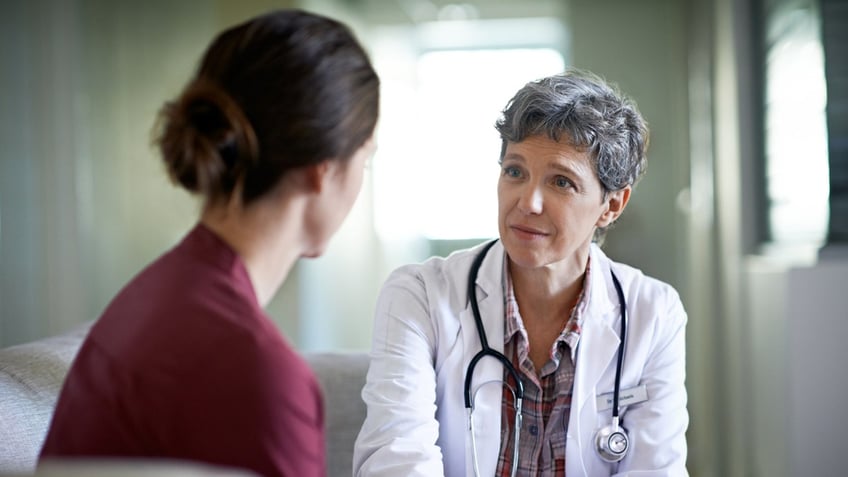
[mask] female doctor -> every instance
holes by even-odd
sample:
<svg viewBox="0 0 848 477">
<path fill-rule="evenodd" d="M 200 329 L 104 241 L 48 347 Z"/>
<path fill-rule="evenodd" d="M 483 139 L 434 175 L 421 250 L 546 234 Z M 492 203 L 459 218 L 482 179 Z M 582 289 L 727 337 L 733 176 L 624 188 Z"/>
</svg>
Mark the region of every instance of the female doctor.
<svg viewBox="0 0 848 477">
<path fill-rule="evenodd" d="M 362 394 L 368 413 L 355 445 L 354 476 L 533 476 L 685 475 L 687 415 L 684 342 L 686 313 L 674 288 L 607 257 L 599 246 L 606 229 L 622 214 L 646 166 L 647 126 L 632 102 L 591 73 L 572 71 L 526 84 L 511 100 L 496 125 L 502 139 L 498 201 L 499 240 L 396 270 L 385 283 L 378 300 L 370 367 Z"/>
</svg>

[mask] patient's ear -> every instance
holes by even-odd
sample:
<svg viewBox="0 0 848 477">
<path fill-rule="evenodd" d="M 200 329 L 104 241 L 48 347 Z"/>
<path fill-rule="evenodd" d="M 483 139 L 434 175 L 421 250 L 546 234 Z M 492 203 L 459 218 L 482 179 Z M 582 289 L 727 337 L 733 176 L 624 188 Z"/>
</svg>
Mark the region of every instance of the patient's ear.
<svg viewBox="0 0 848 477">
<path fill-rule="evenodd" d="M 309 165 L 304 168 L 305 185 L 310 192 L 319 193 L 327 186 L 327 181 L 331 167 L 331 160 L 325 160 L 318 163 Z"/>
<path fill-rule="evenodd" d="M 619 190 L 606 192 L 604 202 L 604 210 L 595 224 L 599 227 L 606 227 L 616 220 L 620 216 L 627 204 L 632 190 L 631 186 L 627 186 Z"/>
</svg>

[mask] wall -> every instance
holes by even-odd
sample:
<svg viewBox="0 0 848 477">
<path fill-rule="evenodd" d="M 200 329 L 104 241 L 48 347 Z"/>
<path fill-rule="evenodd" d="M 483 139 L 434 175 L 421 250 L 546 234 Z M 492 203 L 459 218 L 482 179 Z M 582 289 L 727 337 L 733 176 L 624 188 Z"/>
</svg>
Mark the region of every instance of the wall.
<svg viewBox="0 0 848 477">
<path fill-rule="evenodd" d="M 143 266 L 174 243 L 194 223 L 198 207 L 194 200 L 168 183 L 150 141 L 155 115 L 164 101 L 175 96 L 189 76 L 208 41 L 221 28 L 281 2 L 259 1 L 240 2 L 166 1 L 43 0 L 0 2 L 0 89 L 3 93 L 3 106 L 0 110 L 0 285 L 0 347 L 60 332 L 97 316 L 116 291 Z"/>
<path fill-rule="evenodd" d="M 848 357 L 843 338 L 848 335 L 848 296 L 845 292 L 848 278 L 848 255 L 844 249 L 842 257 L 817 262 L 816 266 L 792 268 L 787 272 L 786 319 L 788 374 L 785 389 L 789 389 L 787 411 L 789 426 L 786 436 L 788 443 L 787 453 L 790 458 L 792 475 L 838 475 L 844 473 L 845 431 L 848 426 L 848 415 L 845 411 L 844 398 L 848 393 L 848 385 L 844 365 Z M 784 449 L 775 449 L 775 455 L 779 456 Z"/>
<path fill-rule="evenodd" d="M 120 286 L 150 260 L 172 244 L 192 225 L 197 209 L 195 201 L 168 183 L 150 142 L 151 129 L 159 106 L 179 91 L 209 39 L 218 29 L 274 2 L 216 2 L 212 8 L 197 8 L 208 3 L 159 1 L 152 4 L 79 0 L 72 2 L 4 2 L 4 60 L 19 67 L 5 70 L 2 86 L 9 92 L 9 106 L 3 109 L 3 133 L 9 136 L 2 157 L 3 184 L 0 205 L 0 240 L 3 268 L 2 306 L 4 319 L 0 323 L 0 344 L 10 344 L 64 329 L 84 318 L 95 317 Z M 683 287 L 680 215 L 674 207 L 676 195 L 686 186 L 686 131 L 684 34 L 680 21 L 667 22 L 665 18 L 683 18 L 679 2 L 660 0 L 638 7 L 627 1 L 572 2 L 566 21 L 574 26 L 574 63 L 610 77 L 637 100 L 653 128 L 650 170 L 618 229 L 611 234 L 607 247 L 614 255 L 641 267 L 649 273 Z M 383 260 L 387 269 L 398 264 L 382 254 L 370 228 L 368 182 L 352 216 L 323 259 L 299 265 L 295 276 L 316 276 L 325 281 L 333 269 L 365 268 Z M 270 308 L 294 337 L 312 335 L 300 326 L 324 329 L 319 317 L 341 314 L 293 278 Z M 370 318 L 371 299 L 384 276 L 385 272 L 363 278 L 361 289 L 330 277 L 331 289 L 340 293 L 342 308 L 353 307 L 347 314 L 360 318 L 342 330 L 360 331 Z M 314 6 L 349 22 L 366 38 L 368 19 L 328 1 Z M 303 310 L 290 299 L 302 296 L 317 303 L 315 319 L 291 319 Z M 337 343 L 344 347 L 366 347 L 370 337 L 359 332 L 352 341 Z M 604 31 L 588 27 L 601 21 L 611 28 Z"/>
<path fill-rule="evenodd" d="M 848 380 L 843 369 L 846 356 L 843 340 L 848 333 L 848 297 L 845 293 L 845 284 L 848 277 L 848 254 L 843 250 L 841 256 L 827 257 L 806 265 L 793 265 L 772 257 L 753 257 L 746 261 L 746 278 L 750 292 L 750 301 L 746 311 L 753 329 L 750 351 L 751 367 L 757 371 L 751 375 L 752 411 L 748 424 L 756 431 L 757 438 L 751 441 L 749 458 L 751 475 L 775 476 L 840 475 L 844 472 L 844 447 L 843 431 L 848 424 L 848 413 L 844 412 L 844 397 L 848 392 Z"/>
<path fill-rule="evenodd" d="M 606 77 L 635 99 L 652 128 L 648 174 L 637 188 L 626 213 L 609 236 L 605 248 L 613 257 L 641 268 L 647 273 L 672 283 L 686 296 L 687 215 L 678 208 L 678 195 L 689 186 L 686 34 L 684 3 L 672 0 L 653 0 L 649 2 L 572 0 L 561 6 L 551 2 L 533 3 L 534 13 L 518 2 L 481 2 L 481 12 L 500 16 L 542 14 L 558 14 L 571 31 L 570 51 L 565 52 L 571 65 L 591 70 Z M 424 259 L 434 248 L 418 243 L 407 244 L 412 252 L 402 253 L 382 249 L 394 244 L 378 244 L 376 250 L 364 244 L 377 239 L 361 231 L 352 233 L 358 238 L 337 238 L 358 251 L 360 263 L 379 265 L 375 273 L 367 273 L 353 284 L 344 276 L 333 276 L 328 271 L 333 267 L 339 268 L 342 259 L 331 254 L 318 260 L 300 264 L 303 270 L 312 270 L 311 275 L 304 275 L 301 286 L 305 286 L 312 276 L 321 276 L 322 292 L 343 298 L 331 301 L 319 300 L 319 307 L 304 311 L 308 323 L 321 323 L 326 331 L 323 336 L 329 346 L 368 348 L 370 341 L 370 308 L 380 284 L 390 270 L 401 263 Z M 393 2 L 362 1 L 363 10 L 341 8 L 348 2 L 306 1 L 307 8 L 346 19 L 367 43 L 370 21 L 402 24 L 409 21 Z M 340 326 L 352 333 L 344 335 L 337 334 L 334 329 Z M 360 203 L 366 203 L 370 198 L 367 186 Z M 365 313 L 366 319 L 351 310 L 351 305 Z M 358 222 L 354 219 L 344 226 L 353 228 Z M 303 339 L 312 342 L 308 334 L 300 333 Z M 359 320 L 353 327 L 348 320 Z M 418 200 L 412 196 L 403 200 Z M 338 315 L 343 320 L 333 322 Z"/>
<path fill-rule="evenodd" d="M 714 230 L 713 206 L 712 95 L 712 2 L 646 1 L 641 2 L 574 0 L 570 8 L 575 64 L 603 74 L 614 80 L 637 101 L 651 128 L 651 138 L 647 174 L 635 190 L 632 201 L 619 224 L 610 232 L 605 248 L 609 254 L 672 284 L 678 289 L 689 316 L 687 328 L 687 382 L 690 416 L 688 469 L 693 476 L 719 476 L 723 467 L 718 422 L 723 414 L 718 405 L 715 371 L 715 299 L 710 284 L 715 257 L 710 236 Z"/>
<path fill-rule="evenodd" d="M 705 475 L 741 476 L 843 475 L 841 432 L 847 422 L 842 399 L 848 384 L 840 367 L 846 357 L 840 338 L 845 335 L 848 300 L 844 293 L 848 270 L 845 248 L 824 249 L 817 255 L 779 244 L 762 244 L 757 228 L 765 212 L 758 202 L 763 175 L 758 171 L 761 152 L 760 138 L 762 113 L 757 82 L 759 74 L 752 27 L 757 2 L 720 0 L 711 3 L 714 27 L 711 39 L 711 128 L 713 153 L 711 173 L 714 177 L 713 223 L 707 230 L 706 242 L 713 258 L 702 283 L 716 301 L 702 356 L 713 360 L 703 373 L 711 375 L 712 388 L 704 388 L 715 402 L 710 412 L 715 418 L 709 443 L 716 457 Z M 785 2 L 792 9 L 810 2 Z M 808 85 L 794 84 L 801 91 Z"/>
<path fill-rule="evenodd" d="M 589 0 L 572 0 L 567 20 L 572 30 L 572 54 L 574 65 L 597 73 L 618 84 L 622 90 L 636 101 L 651 130 L 647 173 L 635 190 L 625 213 L 609 234 L 604 247 L 611 256 L 640 268 L 650 275 L 673 284 L 685 294 L 686 217 L 677 206 L 677 196 L 689 186 L 686 30 L 684 2 L 664 0 L 639 1 L 611 0 L 600 2 Z"/>
</svg>

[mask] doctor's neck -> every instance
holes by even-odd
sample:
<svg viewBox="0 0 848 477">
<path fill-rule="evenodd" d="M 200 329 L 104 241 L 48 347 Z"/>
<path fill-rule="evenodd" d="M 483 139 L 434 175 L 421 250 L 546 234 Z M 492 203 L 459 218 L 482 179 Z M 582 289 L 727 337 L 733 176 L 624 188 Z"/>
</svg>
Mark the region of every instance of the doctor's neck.
<svg viewBox="0 0 848 477">
<path fill-rule="evenodd" d="M 521 310 L 522 316 L 530 312 L 538 316 L 548 316 L 552 319 L 558 319 L 569 314 L 583 289 L 588 259 L 588 253 L 584 260 L 566 260 L 545 266 L 528 268 L 520 266 L 510 260 L 509 271 L 517 301 Z"/>
</svg>

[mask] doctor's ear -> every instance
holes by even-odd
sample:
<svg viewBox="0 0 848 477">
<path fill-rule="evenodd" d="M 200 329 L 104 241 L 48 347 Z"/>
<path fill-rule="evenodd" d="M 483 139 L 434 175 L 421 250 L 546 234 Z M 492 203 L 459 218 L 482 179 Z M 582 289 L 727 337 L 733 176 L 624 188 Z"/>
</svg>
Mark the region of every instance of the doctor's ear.
<svg viewBox="0 0 848 477">
<path fill-rule="evenodd" d="M 630 185 L 618 190 L 606 192 L 603 205 L 605 210 L 601 215 L 596 223 L 596 227 L 607 227 L 619 217 L 625 208 L 629 200 L 632 189 Z"/>
</svg>

